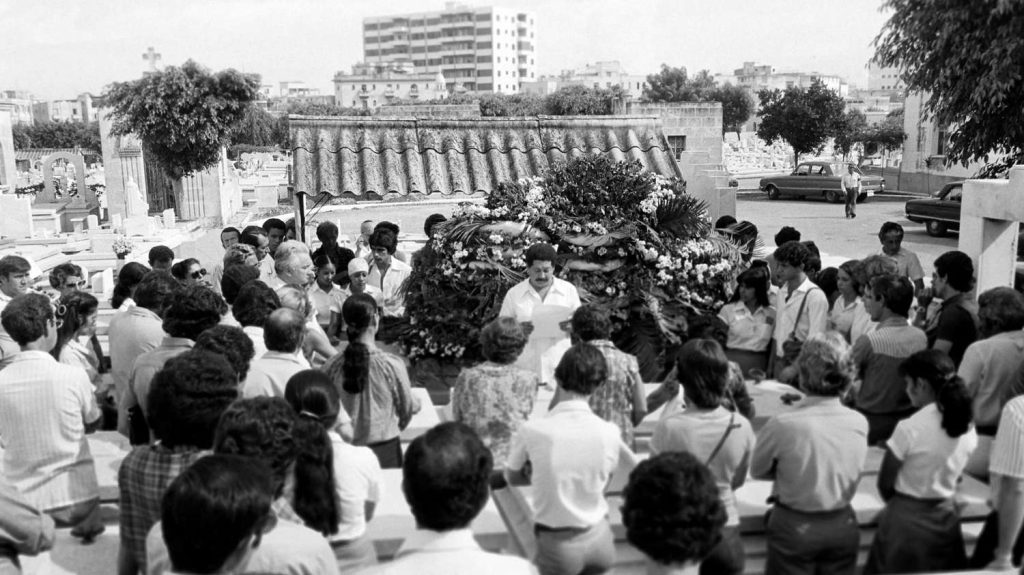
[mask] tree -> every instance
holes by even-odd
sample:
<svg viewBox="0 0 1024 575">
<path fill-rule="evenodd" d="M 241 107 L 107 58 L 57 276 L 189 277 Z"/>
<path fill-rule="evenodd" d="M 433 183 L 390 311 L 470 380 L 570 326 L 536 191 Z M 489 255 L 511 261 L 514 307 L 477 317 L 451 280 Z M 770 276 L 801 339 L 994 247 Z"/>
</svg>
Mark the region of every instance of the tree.
<svg viewBox="0 0 1024 575">
<path fill-rule="evenodd" d="M 73 148 L 77 147 L 87 149 L 99 154 L 101 150 L 101 142 L 98 122 L 60 121 L 62 122 L 45 122 L 29 126 L 17 125 L 13 127 L 16 149 L 35 148 Z"/>
<path fill-rule="evenodd" d="M 12 126 L 12 131 L 14 143 L 14 147 L 16 150 L 32 148 L 33 146 L 30 127 L 19 123 Z"/>
<path fill-rule="evenodd" d="M 940 7 L 925 0 L 887 0 L 883 7 L 894 12 L 875 41 L 875 60 L 879 65 L 898 68 L 909 91 L 925 94 L 922 110 L 940 126 L 953 126 L 946 151 L 947 162 L 966 164 L 976 161 L 989 162 L 993 154 L 1006 154 L 1005 158 L 983 171 L 991 175 L 1016 163 L 1024 162 L 1024 75 L 1020 72 L 1024 63 L 1024 3 L 1004 0 L 980 0 L 969 2 L 943 2 Z"/>
<path fill-rule="evenodd" d="M 754 111 L 754 103 L 747 90 L 742 87 L 727 83 L 717 89 L 711 99 L 721 102 L 723 118 L 722 124 L 723 134 L 729 131 L 740 132 L 743 126 L 749 119 Z"/>
<path fill-rule="evenodd" d="M 229 143 L 229 133 L 243 118 L 250 103 L 256 100 L 260 83 L 258 75 L 244 74 L 230 68 L 214 74 L 190 59 L 180 67 L 170 66 L 134 81 L 113 83 L 104 95 L 105 102 L 111 109 L 112 135 L 138 134 L 146 150 L 169 176 L 176 179 L 216 165 L 220 158 L 221 148 Z"/>
<path fill-rule="evenodd" d="M 834 139 L 834 146 L 845 158 L 850 152 L 855 143 L 863 141 L 868 128 L 866 117 L 860 110 L 852 109 L 845 113 L 841 120 L 837 125 L 837 129 Z"/>
<path fill-rule="evenodd" d="M 835 135 L 843 117 L 844 103 L 842 97 L 835 92 L 827 88 L 821 82 L 815 81 L 810 88 L 790 87 L 784 91 L 764 89 L 759 92 L 761 123 L 757 131 L 757 136 L 769 144 L 780 138 L 788 143 L 794 150 L 794 165 L 798 164 L 800 154 L 820 151 L 828 139 Z"/>
<path fill-rule="evenodd" d="M 533 116 L 547 113 L 545 98 L 534 94 L 520 94 L 508 95 L 496 93 L 481 95 L 479 100 L 481 115 L 485 117 L 524 116 Z"/>
<path fill-rule="evenodd" d="M 876 153 L 879 147 L 887 153 L 900 148 L 907 136 L 903 128 L 903 121 L 904 117 L 903 110 L 899 109 L 889 113 L 884 121 L 875 126 L 871 126 L 866 129 L 862 139 L 865 144 L 865 151 L 872 153 Z"/>
<path fill-rule="evenodd" d="M 608 89 L 594 88 L 578 85 L 564 86 L 545 98 L 545 108 L 550 115 L 610 115 L 614 113 L 614 101 L 624 97 L 624 91 L 619 87 Z"/>
<path fill-rule="evenodd" d="M 716 88 L 716 82 L 707 70 L 702 70 L 692 80 L 688 78 L 686 67 L 671 67 L 663 63 L 659 73 L 647 76 L 647 86 L 644 91 L 644 99 L 653 102 L 690 102 L 711 101 Z"/>
</svg>

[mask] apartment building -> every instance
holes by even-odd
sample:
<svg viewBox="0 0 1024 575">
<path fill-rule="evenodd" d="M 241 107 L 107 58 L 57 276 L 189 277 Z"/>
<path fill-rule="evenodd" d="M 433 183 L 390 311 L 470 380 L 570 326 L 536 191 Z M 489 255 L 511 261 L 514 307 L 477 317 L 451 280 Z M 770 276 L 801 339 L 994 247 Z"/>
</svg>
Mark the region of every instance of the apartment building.
<svg viewBox="0 0 1024 575">
<path fill-rule="evenodd" d="M 479 7 L 450 2 L 440 11 L 366 18 L 363 22 L 364 59 L 366 64 L 377 65 L 412 63 L 417 74 L 442 74 L 449 93 L 520 93 L 520 82 L 536 80 L 536 26 L 534 13 L 494 7 Z"/>
</svg>

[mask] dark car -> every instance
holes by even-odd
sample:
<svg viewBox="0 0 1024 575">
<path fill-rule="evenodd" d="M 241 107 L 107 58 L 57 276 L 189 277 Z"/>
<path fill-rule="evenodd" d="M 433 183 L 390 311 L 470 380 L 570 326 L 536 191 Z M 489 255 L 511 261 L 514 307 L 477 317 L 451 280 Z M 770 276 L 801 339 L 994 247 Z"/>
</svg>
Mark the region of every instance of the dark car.
<svg viewBox="0 0 1024 575">
<path fill-rule="evenodd" d="M 850 164 L 821 161 L 800 162 L 792 174 L 762 178 L 759 183 L 759 188 L 767 193 L 769 199 L 776 200 L 783 196 L 822 197 L 831 202 L 842 203 L 845 199 L 845 194 L 842 190 L 841 183 L 842 175 L 846 174 Z M 862 202 L 875 193 L 884 191 L 884 178 L 864 175 L 859 168 L 853 166 L 854 172 L 861 175 L 861 192 L 856 201 Z"/>
<path fill-rule="evenodd" d="M 942 237 L 949 231 L 959 231 L 960 216 L 963 187 L 963 181 L 950 182 L 944 186 L 930 198 L 910 200 L 905 203 L 906 218 L 912 222 L 925 224 L 927 234 L 937 237 Z"/>
</svg>

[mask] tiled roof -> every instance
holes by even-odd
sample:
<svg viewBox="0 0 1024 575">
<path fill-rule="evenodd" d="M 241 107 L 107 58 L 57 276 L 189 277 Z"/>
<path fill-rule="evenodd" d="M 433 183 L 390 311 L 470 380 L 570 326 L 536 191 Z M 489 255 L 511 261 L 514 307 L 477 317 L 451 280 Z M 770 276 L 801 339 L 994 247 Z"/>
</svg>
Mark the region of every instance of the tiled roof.
<svg viewBox="0 0 1024 575">
<path fill-rule="evenodd" d="M 665 176 L 682 177 L 657 117 L 609 116 L 456 119 L 435 120 L 408 118 L 290 116 L 295 176 L 295 191 L 312 195 L 326 193 L 337 196 L 347 194 L 352 196 L 421 193 L 488 193 L 500 183 L 541 174 L 553 164 L 586 155 L 606 154 L 617 160 L 639 160 L 646 169 Z"/>
<path fill-rule="evenodd" d="M 74 147 L 76 148 L 32 148 L 15 150 L 15 159 L 32 161 L 45 159 L 48 156 L 60 152 L 65 152 L 84 156 L 87 155 L 99 156 L 97 152 L 84 148 Z"/>
</svg>

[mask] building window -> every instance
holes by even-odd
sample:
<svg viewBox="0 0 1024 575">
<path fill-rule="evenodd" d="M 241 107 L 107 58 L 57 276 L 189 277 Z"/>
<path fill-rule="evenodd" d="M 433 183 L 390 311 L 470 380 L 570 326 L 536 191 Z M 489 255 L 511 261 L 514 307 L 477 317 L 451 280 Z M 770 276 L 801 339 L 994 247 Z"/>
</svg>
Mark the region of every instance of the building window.
<svg viewBox="0 0 1024 575">
<path fill-rule="evenodd" d="M 948 146 L 948 131 L 945 129 L 940 129 L 937 133 L 937 143 L 936 154 L 942 156 L 946 155 L 946 150 Z"/>
<path fill-rule="evenodd" d="M 681 159 L 681 153 L 686 150 L 686 138 L 685 134 L 680 136 L 667 136 L 668 142 L 672 150 L 673 155 L 677 160 Z"/>
</svg>

